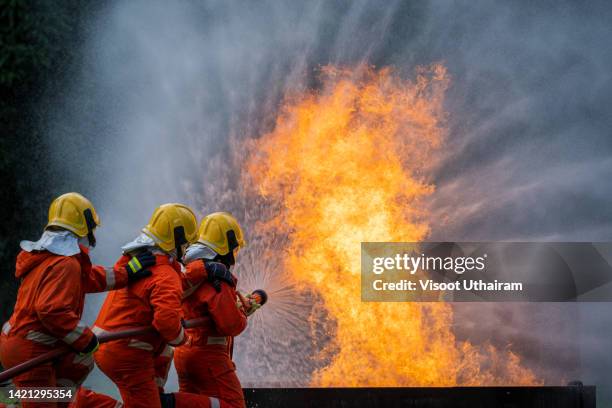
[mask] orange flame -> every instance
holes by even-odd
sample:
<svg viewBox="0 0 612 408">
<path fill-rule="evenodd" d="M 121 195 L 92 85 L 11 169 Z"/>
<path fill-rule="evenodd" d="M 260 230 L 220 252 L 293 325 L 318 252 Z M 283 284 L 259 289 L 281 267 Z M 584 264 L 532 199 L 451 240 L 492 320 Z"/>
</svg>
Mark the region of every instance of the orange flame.
<svg viewBox="0 0 612 408">
<path fill-rule="evenodd" d="M 378 70 L 362 66 L 354 70 L 327 67 L 323 69 L 320 90 L 290 94 L 285 101 L 273 131 L 252 142 L 245 178 L 257 194 L 279 209 L 275 216 L 259 225 L 260 231 L 286 235 L 284 267 L 296 284 L 318 291 L 328 313 L 336 322 L 331 345 L 323 348 L 318 356 L 327 365 L 314 373 L 310 383 L 315 386 L 439 386 L 497 384 L 537 384 L 538 380 L 531 371 L 523 367 L 515 354 L 488 346 L 479 347 L 457 341 L 451 328 L 453 315 L 451 306 L 443 303 L 361 303 L 360 298 L 360 241 L 400 241 L 411 242 L 423 240 L 429 232 L 422 200 L 432 192 L 434 187 L 425 181 L 425 168 L 445 138 L 443 100 L 449 81 L 444 65 L 418 68 L 415 81 L 404 80 L 390 68 Z"/>
</svg>

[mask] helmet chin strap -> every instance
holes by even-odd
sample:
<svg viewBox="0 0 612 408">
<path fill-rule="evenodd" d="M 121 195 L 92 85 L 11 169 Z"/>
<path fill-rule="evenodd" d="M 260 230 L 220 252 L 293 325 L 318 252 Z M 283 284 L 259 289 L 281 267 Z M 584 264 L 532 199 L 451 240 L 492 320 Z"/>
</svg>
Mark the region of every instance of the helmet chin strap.
<svg viewBox="0 0 612 408">
<path fill-rule="evenodd" d="M 235 264 L 235 260 L 234 256 L 233 251 L 231 251 L 224 255 L 219 255 L 218 253 L 214 260 L 223 264 L 229 269 Z"/>
<path fill-rule="evenodd" d="M 219 255 L 214 259 L 219 262 L 223 263 L 228 269 L 235 264 L 235 260 L 234 251 L 239 245 L 234 231 L 230 229 L 226 234 L 228 245 L 229 250 L 227 254 L 223 255 Z"/>
<path fill-rule="evenodd" d="M 176 254 L 176 258 L 178 262 L 182 261 L 184 253 L 183 252 L 183 245 L 187 243 L 187 240 L 185 236 L 184 228 L 181 226 L 174 228 L 174 235 Z"/>
<path fill-rule="evenodd" d="M 94 235 L 93 232 L 96 226 L 91 209 L 88 208 L 84 210 L 84 215 L 88 231 L 87 236 L 89 244 L 92 248 L 96 246 L 96 240 Z"/>
</svg>

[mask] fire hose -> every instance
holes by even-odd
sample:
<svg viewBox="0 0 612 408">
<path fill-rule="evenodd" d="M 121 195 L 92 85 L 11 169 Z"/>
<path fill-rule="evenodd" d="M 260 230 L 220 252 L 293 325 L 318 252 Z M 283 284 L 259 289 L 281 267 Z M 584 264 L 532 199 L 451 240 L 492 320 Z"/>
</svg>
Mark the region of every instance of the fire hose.
<svg viewBox="0 0 612 408">
<path fill-rule="evenodd" d="M 70 353 L 75 352 L 75 350 L 67 346 L 62 346 L 10 368 L 0 373 L 0 384 L 4 383 L 16 376 L 40 365 L 58 358 Z M 153 327 L 141 327 L 139 328 L 133 328 L 115 332 L 106 332 L 98 335 L 98 340 L 100 344 L 121 339 L 148 334 L 157 333 Z M 182 326 L 186 329 L 201 327 L 211 320 L 209 317 L 202 317 L 184 321 Z M 267 300 L 267 296 L 263 290 L 257 290 L 252 293 L 257 295 L 254 300 L 263 305 Z"/>
<path fill-rule="evenodd" d="M 5 382 L 12 378 L 33 368 L 45 363 L 61 357 L 75 351 L 75 350 L 67 346 L 62 346 L 41 355 L 37 357 L 17 365 L 0 373 L 0 384 Z M 130 337 L 154 333 L 157 331 L 152 327 L 142 327 L 140 328 L 133 328 L 115 332 L 110 332 L 99 334 L 98 339 L 100 344 Z M 183 322 L 183 328 L 189 328 L 200 327 L 210 320 L 208 317 L 202 317 Z"/>
</svg>

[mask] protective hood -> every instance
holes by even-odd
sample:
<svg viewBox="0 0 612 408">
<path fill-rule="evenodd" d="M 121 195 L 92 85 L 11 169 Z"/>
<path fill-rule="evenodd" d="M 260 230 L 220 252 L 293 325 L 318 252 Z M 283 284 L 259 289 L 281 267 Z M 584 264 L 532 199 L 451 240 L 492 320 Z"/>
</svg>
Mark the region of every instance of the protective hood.
<svg viewBox="0 0 612 408">
<path fill-rule="evenodd" d="M 152 249 L 156 247 L 156 242 L 152 238 L 142 232 L 140 235 L 133 240 L 125 244 L 122 248 L 123 253 L 130 253 L 142 249 Z"/>
<path fill-rule="evenodd" d="M 24 250 L 20 252 L 17 258 L 16 264 L 15 277 L 19 279 L 23 277 L 28 273 L 35 268 L 52 255 L 48 252 L 28 252 Z"/>
<path fill-rule="evenodd" d="M 122 246 L 122 251 L 124 254 L 128 254 L 136 252 L 140 250 L 146 249 L 150 250 L 153 254 L 160 255 L 169 255 L 172 261 L 176 258 L 176 249 L 169 252 L 164 251 L 158 247 L 156 242 L 149 236 L 142 232 L 138 237 Z"/>
<path fill-rule="evenodd" d="M 217 253 L 206 245 L 200 243 L 196 243 L 189 246 L 186 251 L 184 257 L 184 262 L 187 263 L 197 259 L 204 259 L 213 260 L 217 255 Z"/>
<path fill-rule="evenodd" d="M 79 245 L 79 238 L 74 233 L 65 230 L 59 231 L 55 231 L 45 230 L 38 241 L 29 241 L 25 240 L 20 242 L 20 248 L 27 252 L 40 251 L 47 251 L 56 255 L 71 256 L 81 253 L 81 249 Z"/>
</svg>

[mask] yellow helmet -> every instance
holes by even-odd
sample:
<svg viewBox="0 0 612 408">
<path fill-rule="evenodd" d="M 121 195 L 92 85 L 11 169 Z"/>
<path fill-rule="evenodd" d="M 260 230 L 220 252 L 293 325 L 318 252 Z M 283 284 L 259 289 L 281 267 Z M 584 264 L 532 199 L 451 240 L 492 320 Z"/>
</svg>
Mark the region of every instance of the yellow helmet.
<svg viewBox="0 0 612 408">
<path fill-rule="evenodd" d="M 72 192 L 61 195 L 52 202 L 49 208 L 48 217 L 48 222 L 45 228 L 54 227 L 59 227 L 70 231 L 81 237 L 89 236 L 90 245 L 95 246 L 95 240 L 93 237 L 93 230 L 100 225 L 100 220 L 93 205 L 89 200 L 79 193 Z"/>
<path fill-rule="evenodd" d="M 229 212 L 218 212 L 207 215 L 201 222 L 198 233 L 198 242 L 208 246 L 220 255 L 226 255 L 238 248 L 242 248 L 247 244 L 244 240 L 242 230 L 237 220 Z"/>
<path fill-rule="evenodd" d="M 154 212 L 147 226 L 142 231 L 149 236 L 154 239 L 159 247 L 168 252 L 185 244 L 194 242 L 197 237 L 197 221 L 194 212 L 185 205 L 174 203 L 160 205 Z"/>
</svg>

